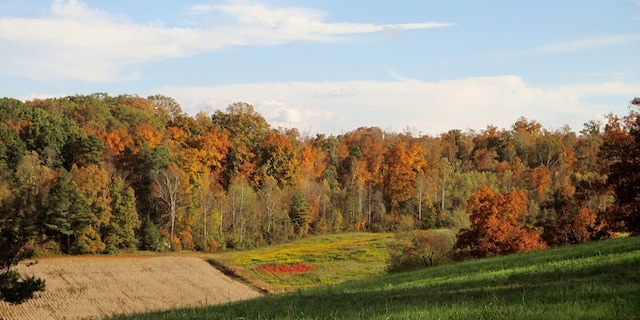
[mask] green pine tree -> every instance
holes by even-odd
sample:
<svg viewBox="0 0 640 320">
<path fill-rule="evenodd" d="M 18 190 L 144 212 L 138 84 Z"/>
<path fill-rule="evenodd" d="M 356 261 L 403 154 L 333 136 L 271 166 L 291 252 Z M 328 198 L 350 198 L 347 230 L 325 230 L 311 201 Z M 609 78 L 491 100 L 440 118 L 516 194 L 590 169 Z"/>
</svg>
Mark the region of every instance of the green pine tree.
<svg viewBox="0 0 640 320">
<path fill-rule="evenodd" d="M 289 216 L 293 224 L 294 228 L 294 232 L 299 235 L 304 235 L 308 233 L 311 220 L 311 211 L 306 198 L 304 194 L 301 190 L 297 190 L 293 195 L 289 213 Z"/>
</svg>

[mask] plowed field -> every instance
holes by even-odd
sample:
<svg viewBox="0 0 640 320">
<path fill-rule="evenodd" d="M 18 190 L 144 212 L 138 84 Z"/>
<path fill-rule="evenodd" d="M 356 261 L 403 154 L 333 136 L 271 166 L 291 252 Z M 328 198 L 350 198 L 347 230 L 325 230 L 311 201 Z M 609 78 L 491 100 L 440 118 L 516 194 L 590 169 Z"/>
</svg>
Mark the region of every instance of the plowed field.
<svg viewBox="0 0 640 320">
<path fill-rule="evenodd" d="M 182 307 L 216 304 L 257 297 L 260 293 L 242 283 L 226 276 L 203 260 L 195 257 L 175 257 L 72 257 L 40 259 L 38 263 L 29 267 L 19 265 L 19 270 L 29 275 L 35 275 L 46 280 L 46 292 L 37 293 L 37 297 L 20 305 L 11 305 L 0 301 L 0 319 L 76 319 L 102 317 L 116 314 L 133 313 Z"/>
</svg>

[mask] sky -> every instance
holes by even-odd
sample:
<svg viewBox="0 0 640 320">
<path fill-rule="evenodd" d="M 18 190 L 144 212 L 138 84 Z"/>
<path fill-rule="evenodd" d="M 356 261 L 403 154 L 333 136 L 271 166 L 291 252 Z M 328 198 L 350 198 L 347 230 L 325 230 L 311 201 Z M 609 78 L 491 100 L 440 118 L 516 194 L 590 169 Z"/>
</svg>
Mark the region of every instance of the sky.
<svg viewBox="0 0 640 320">
<path fill-rule="evenodd" d="M 481 131 L 489 125 L 508 129 L 521 117 L 540 122 L 546 129 L 555 130 L 567 125 L 577 133 L 588 120 L 605 121 L 606 113 L 628 114 L 629 101 L 640 94 L 640 0 L 548 0 L 526 1 L 500 0 L 393 0 L 257 0 L 253 1 L 161 0 L 63 0 L 47 1 L 0 0 L 0 95 L 25 100 L 103 92 L 113 96 L 128 94 L 144 97 L 159 94 L 174 98 L 189 115 L 220 110 L 235 102 L 248 102 L 275 128 L 296 128 L 303 134 L 341 134 L 363 127 L 379 127 L 386 131 L 436 135 L 453 129 Z"/>
</svg>

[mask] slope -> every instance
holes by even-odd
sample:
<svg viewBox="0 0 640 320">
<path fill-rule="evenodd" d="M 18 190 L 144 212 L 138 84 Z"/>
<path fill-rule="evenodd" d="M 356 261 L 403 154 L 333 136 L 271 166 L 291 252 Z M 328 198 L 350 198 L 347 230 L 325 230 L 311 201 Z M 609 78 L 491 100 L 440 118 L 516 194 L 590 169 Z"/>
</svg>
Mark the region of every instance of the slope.
<svg viewBox="0 0 640 320">
<path fill-rule="evenodd" d="M 633 237 L 595 242 L 503 257 L 463 262 L 412 272 L 371 278 L 363 280 L 268 296 L 262 298 L 219 306 L 200 308 L 178 309 L 157 313 L 117 318 L 122 319 L 367 319 L 441 319 L 445 318 L 468 319 L 636 319 L 640 313 L 640 238 Z"/>
</svg>

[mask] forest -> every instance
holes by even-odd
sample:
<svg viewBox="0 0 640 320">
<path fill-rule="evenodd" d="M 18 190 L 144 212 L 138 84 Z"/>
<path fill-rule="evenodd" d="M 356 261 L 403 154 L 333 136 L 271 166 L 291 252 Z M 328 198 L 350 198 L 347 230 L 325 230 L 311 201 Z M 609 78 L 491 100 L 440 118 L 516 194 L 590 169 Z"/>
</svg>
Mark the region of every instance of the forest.
<svg viewBox="0 0 640 320">
<path fill-rule="evenodd" d="M 479 131 L 454 129 L 436 136 L 389 132 L 376 127 L 363 127 L 340 135 L 304 134 L 293 128 L 273 128 L 250 104 L 239 102 L 207 115 L 204 111 L 190 117 L 173 98 L 157 95 L 146 98 L 130 95 L 95 94 L 25 101 L 9 98 L 0 99 L 0 218 L 20 226 L 19 231 L 29 239 L 25 245 L 38 254 L 96 254 L 140 250 L 176 251 L 183 250 L 213 251 L 251 248 L 279 243 L 308 235 L 354 231 L 384 232 L 443 228 L 460 229 L 456 249 L 459 256 L 485 256 L 612 237 L 621 232 L 635 234 L 640 233 L 640 98 L 633 99 L 626 115 L 608 114 L 606 123 L 590 119 L 578 133 L 567 126 L 551 130 L 534 120 L 518 118 L 509 129 L 489 126 Z"/>
</svg>

